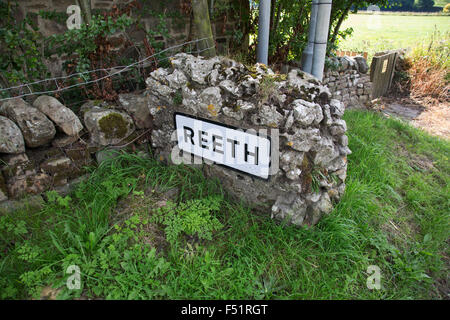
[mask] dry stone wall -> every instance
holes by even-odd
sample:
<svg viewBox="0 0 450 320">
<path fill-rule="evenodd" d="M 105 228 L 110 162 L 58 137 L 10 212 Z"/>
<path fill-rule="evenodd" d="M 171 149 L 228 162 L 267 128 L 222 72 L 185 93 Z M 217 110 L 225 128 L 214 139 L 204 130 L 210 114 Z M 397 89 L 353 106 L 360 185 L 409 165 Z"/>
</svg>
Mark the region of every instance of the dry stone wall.
<svg viewBox="0 0 450 320">
<path fill-rule="evenodd" d="M 372 91 L 372 83 L 370 82 L 369 67 L 365 58 L 361 56 L 351 57 L 345 56 L 343 57 L 335 57 L 330 59 L 328 66 L 325 70 L 322 83 L 328 87 L 332 95 L 332 98 L 338 100 L 344 104 L 346 108 L 355 108 L 359 109 L 364 108 L 371 101 Z M 296 69 L 300 70 L 301 66 L 300 63 L 292 62 L 289 64 L 284 64 L 279 67 L 281 72 L 286 74 L 290 71 Z"/>
<path fill-rule="evenodd" d="M 332 58 L 331 63 L 335 66 L 334 70 L 329 69 L 324 72 L 323 84 L 327 85 L 332 93 L 332 97 L 344 103 L 347 108 L 364 108 L 367 103 L 371 100 L 372 90 L 372 83 L 370 82 L 369 67 L 366 60 L 362 56 L 350 57 L 344 56 L 346 57 L 340 57 Z"/>
<path fill-rule="evenodd" d="M 82 176 L 86 174 L 86 166 L 94 165 L 96 159 L 100 162 L 109 157 L 108 148 L 136 150 L 140 148 L 145 149 L 145 145 L 148 141 L 145 134 L 151 125 L 148 120 L 150 116 L 146 101 L 142 94 L 128 94 L 120 96 L 119 103 L 115 106 L 99 101 L 90 101 L 82 105 L 79 116 L 52 96 L 39 96 L 30 103 L 20 98 L 7 100 L 0 105 L 0 202 L 6 202 L 0 206 L 0 211 L 9 207 L 8 203 L 16 203 L 8 200 L 19 199 L 25 196 L 38 195 L 50 189 L 56 189 L 66 193 L 70 191 L 70 186 Z M 133 116 L 139 116 L 139 121 L 133 121 Z M 125 110 L 131 110 L 129 115 Z M 147 122 L 141 121 L 147 118 Z"/>
</svg>

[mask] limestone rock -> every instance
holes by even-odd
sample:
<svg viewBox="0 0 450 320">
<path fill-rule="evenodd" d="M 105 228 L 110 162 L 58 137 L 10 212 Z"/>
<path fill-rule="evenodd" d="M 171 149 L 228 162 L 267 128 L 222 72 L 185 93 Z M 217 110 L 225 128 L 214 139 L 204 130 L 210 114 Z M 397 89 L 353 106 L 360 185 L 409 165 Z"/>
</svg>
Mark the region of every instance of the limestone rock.
<svg viewBox="0 0 450 320">
<path fill-rule="evenodd" d="M 284 134 L 288 141 L 287 145 L 298 151 L 306 152 L 310 151 L 313 146 L 321 140 L 320 131 L 321 130 L 313 128 L 315 129 L 299 129 L 293 134 Z"/>
<path fill-rule="evenodd" d="M 56 99 L 50 96 L 43 95 L 39 97 L 34 101 L 33 106 L 38 109 L 54 122 L 64 133 L 70 136 L 77 136 L 83 128 L 81 122 L 78 118 L 73 111 L 66 107 L 62 104 Z"/>
<path fill-rule="evenodd" d="M 30 105 L 22 99 L 19 98 L 6 101 L 0 108 L 0 114 L 7 117 L 15 122 L 21 130 L 27 147 L 32 147 L 30 148 L 41 146 L 50 142 L 54 138 L 56 131 L 52 122 L 40 111 Z"/>
<path fill-rule="evenodd" d="M 244 118 L 244 114 L 242 110 L 233 110 L 232 108 L 226 107 L 222 109 L 222 112 L 227 116 L 231 118 L 233 118 L 239 121 L 243 119 Z"/>
<path fill-rule="evenodd" d="M 343 103 L 336 99 L 331 99 L 330 104 L 330 111 L 331 115 L 339 117 L 343 116 L 343 115 L 345 111 L 345 106 Z"/>
<path fill-rule="evenodd" d="M 275 128 L 279 127 L 283 119 L 283 115 L 279 113 L 276 107 L 274 106 L 264 105 L 260 108 L 258 113 L 253 115 L 251 119 L 254 125 L 266 125 L 270 127 Z"/>
<path fill-rule="evenodd" d="M 150 77 L 146 79 L 146 81 L 147 87 L 151 87 L 154 92 L 160 97 L 166 98 L 166 99 L 175 93 L 175 89 L 173 89 L 167 85 L 164 84 L 159 81 L 158 81 L 151 77 Z"/>
<path fill-rule="evenodd" d="M 8 191 L 12 198 L 16 198 L 21 197 L 25 195 L 32 194 L 39 194 L 49 189 L 52 184 L 52 180 L 50 176 L 44 173 L 37 173 L 32 175 L 27 176 L 15 177 L 12 181 L 8 183 Z"/>
<path fill-rule="evenodd" d="M 177 90 L 181 88 L 186 84 L 187 80 L 187 78 L 181 70 L 175 69 L 171 74 L 166 77 L 166 79 L 170 87 Z"/>
<path fill-rule="evenodd" d="M 175 69 L 179 69 L 185 73 L 191 80 L 199 84 L 207 84 L 207 79 L 214 67 L 214 65 L 220 62 L 218 57 L 210 59 L 204 59 L 201 57 L 196 57 L 182 53 L 175 55 L 171 61 L 172 65 Z"/>
<path fill-rule="evenodd" d="M 310 222 L 313 225 L 317 224 L 317 222 L 321 219 L 324 214 L 329 214 L 332 210 L 333 208 L 330 197 L 329 197 L 328 193 L 319 194 L 319 200 L 311 203 L 310 208 L 309 216 Z"/>
<path fill-rule="evenodd" d="M 205 89 L 200 93 L 199 100 L 200 103 L 199 106 L 200 109 L 198 111 L 202 114 L 209 114 L 216 117 L 221 110 L 222 106 L 222 99 L 220 89 L 216 87 L 210 87 Z"/>
<path fill-rule="evenodd" d="M 135 124 L 138 129 L 146 129 L 151 128 L 152 123 L 152 119 L 149 108 L 148 103 L 148 99 L 142 95 L 132 94 L 119 94 L 119 101 L 122 107 L 133 119 Z"/>
<path fill-rule="evenodd" d="M 315 103 L 308 102 L 301 99 L 297 99 L 292 103 L 294 111 L 293 115 L 295 120 L 302 125 L 311 125 L 313 122 L 317 124 L 323 120 L 323 114 L 321 106 Z"/>
<path fill-rule="evenodd" d="M 338 149 L 334 144 L 331 138 L 327 137 L 326 138 L 322 138 L 320 141 L 314 148 L 316 151 L 314 162 L 316 164 L 324 167 L 325 166 L 340 155 Z"/>
<path fill-rule="evenodd" d="M 43 162 L 40 166 L 41 170 L 46 173 L 52 177 L 52 185 L 57 186 L 61 186 L 67 184 L 70 178 L 72 177 L 76 170 L 74 170 L 73 164 L 70 158 L 66 157 L 60 157 L 58 158 L 50 159 Z"/>
<path fill-rule="evenodd" d="M 89 132 L 93 141 L 103 146 L 117 144 L 126 138 L 135 131 L 135 127 L 133 121 L 129 115 L 115 110 L 95 107 L 85 113 L 84 118 L 85 125 Z"/>
<path fill-rule="evenodd" d="M 272 216 L 280 220 L 284 220 L 287 219 L 296 225 L 302 225 L 304 219 L 306 214 L 307 206 L 305 202 L 301 199 L 297 197 L 293 193 L 284 195 L 278 197 L 275 203 L 272 207 Z"/>
<path fill-rule="evenodd" d="M 334 124 L 330 127 L 330 131 L 333 136 L 339 136 L 345 134 L 345 133 L 347 130 L 346 122 L 344 120 L 340 119 L 339 119 L 334 122 Z"/>
<path fill-rule="evenodd" d="M 7 118 L 0 116 L 0 153 L 6 153 L 10 154 L 21 153 L 25 151 L 25 145 L 23 137 L 21 132 L 18 126 L 12 121 Z"/>
<path fill-rule="evenodd" d="M 358 56 L 354 57 L 354 59 L 356 62 L 358 67 L 358 71 L 361 73 L 365 74 L 369 71 L 369 67 L 365 58 L 361 56 Z"/>
</svg>

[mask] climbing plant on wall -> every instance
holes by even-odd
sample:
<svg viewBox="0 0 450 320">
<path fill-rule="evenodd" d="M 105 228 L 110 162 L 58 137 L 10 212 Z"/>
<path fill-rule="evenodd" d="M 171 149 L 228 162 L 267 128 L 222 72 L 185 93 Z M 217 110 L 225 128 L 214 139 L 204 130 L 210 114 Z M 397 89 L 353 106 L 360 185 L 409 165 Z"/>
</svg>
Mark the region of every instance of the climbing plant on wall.
<svg viewBox="0 0 450 320">
<path fill-rule="evenodd" d="M 28 15 L 21 20 L 17 21 L 18 11 L 18 4 L 14 1 L 10 1 L 0 0 L 0 85 L 5 88 L 21 83 L 30 81 L 37 78 L 47 76 L 47 69 L 41 58 L 41 45 L 40 40 L 42 36 L 33 20 Z"/>
</svg>

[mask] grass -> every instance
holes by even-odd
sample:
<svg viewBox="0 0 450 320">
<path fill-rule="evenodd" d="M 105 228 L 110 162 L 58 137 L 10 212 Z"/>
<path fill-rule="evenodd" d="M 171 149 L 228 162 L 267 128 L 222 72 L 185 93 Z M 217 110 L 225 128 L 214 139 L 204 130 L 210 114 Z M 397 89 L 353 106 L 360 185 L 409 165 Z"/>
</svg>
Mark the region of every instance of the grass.
<svg viewBox="0 0 450 320">
<path fill-rule="evenodd" d="M 424 39 L 429 39 L 436 30 L 444 34 L 450 32 L 450 16 L 429 16 L 407 15 L 386 15 L 370 16 L 363 14 L 350 14 L 348 19 L 343 23 L 342 30 L 349 28 L 354 28 L 353 35 L 344 40 L 339 43 L 339 50 L 360 51 L 368 51 L 370 59 L 375 53 L 389 50 L 405 48 L 413 48 L 422 45 Z"/>
<path fill-rule="evenodd" d="M 445 7 L 445 5 L 450 3 L 450 0 L 435 0 L 434 3 L 435 1 L 435 6 L 438 7 Z"/>
<path fill-rule="evenodd" d="M 349 129 L 348 136 L 351 150 L 346 193 L 333 212 L 313 228 L 284 226 L 228 198 L 222 192 L 218 181 L 205 180 L 197 169 L 178 166 L 165 167 L 155 161 L 126 154 L 103 164 L 69 197 L 60 197 L 53 193 L 49 194 L 47 203 L 42 210 L 18 212 L 0 217 L 1 242 L 0 291 L 1 298 L 22 298 L 39 297 L 44 286 L 62 287 L 59 298 L 68 299 L 82 296 L 115 299 L 355 299 L 408 299 L 447 298 L 450 179 L 450 143 L 428 135 L 402 122 L 364 111 L 347 111 L 345 116 Z M 180 230 L 170 223 L 163 225 L 154 222 L 154 213 L 168 204 L 160 194 L 175 187 L 179 189 L 178 201 L 182 203 L 184 216 L 179 212 L 169 217 L 186 217 Z M 71 291 L 65 288 L 67 266 L 77 264 L 81 269 L 82 289 Z M 375 264 L 381 268 L 381 290 L 370 290 L 366 288 L 367 267 Z M 202 228 L 195 229 L 199 221 L 212 232 L 201 235 Z M 203 220 L 195 219 L 194 205 L 198 206 Z"/>
</svg>

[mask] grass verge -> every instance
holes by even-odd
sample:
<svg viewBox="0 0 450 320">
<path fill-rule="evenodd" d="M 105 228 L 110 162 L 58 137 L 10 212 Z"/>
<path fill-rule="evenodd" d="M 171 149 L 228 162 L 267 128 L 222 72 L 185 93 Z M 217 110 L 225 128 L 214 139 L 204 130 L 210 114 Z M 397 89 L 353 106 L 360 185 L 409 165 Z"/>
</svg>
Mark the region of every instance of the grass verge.
<svg viewBox="0 0 450 320">
<path fill-rule="evenodd" d="M 68 198 L 49 193 L 45 208 L 37 212 L 23 211 L 0 216 L 0 275 L 1 298 L 41 298 L 44 287 L 60 288 L 57 298 L 158 299 L 406 299 L 447 298 L 449 219 L 449 142 L 432 137 L 404 123 L 369 112 L 347 111 L 345 116 L 349 129 L 348 135 L 351 151 L 346 193 L 333 212 L 313 228 L 298 228 L 279 224 L 226 197 L 217 181 L 205 180 L 198 170 L 179 166 L 163 166 L 157 162 L 126 154 L 103 164 Z M 65 285 L 70 275 L 65 273 L 69 265 L 78 265 L 81 272 L 81 290 L 68 290 Z M 369 265 L 377 265 L 381 271 L 381 290 L 369 290 L 366 285 Z M 175 188 L 179 191 L 175 199 L 165 196 L 163 192 Z"/>
</svg>

